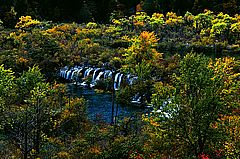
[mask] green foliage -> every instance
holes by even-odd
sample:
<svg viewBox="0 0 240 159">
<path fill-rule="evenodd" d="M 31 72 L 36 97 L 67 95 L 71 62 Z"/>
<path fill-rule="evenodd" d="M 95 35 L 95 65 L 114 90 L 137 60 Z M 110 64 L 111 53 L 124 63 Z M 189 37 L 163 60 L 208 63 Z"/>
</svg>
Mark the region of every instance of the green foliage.
<svg viewBox="0 0 240 159">
<path fill-rule="evenodd" d="M 156 29 L 161 27 L 161 26 L 165 24 L 165 22 L 163 18 L 164 18 L 164 15 L 163 14 L 155 13 L 153 14 L 152 15 L 152 16 L 150 20 L 150 23 L 148 24 L 150 24 L 152 28 L 156 28 Z"/>
<path fill-rule="evenodd" d="M 5 120 L 7 110 L 11 109 L 12 104 L 15 102 L 16 94 L 14 91 L 16 91 L 16 87 L 15 78 L 13 74 L 12 70 L 3 68 L 5 67 L 3 66 L 5 65 L 1 65 L 0 68 L 0 120 L 1 118 L 0 127 L 0 132 L 4 127 L 6 119 Z"/>
<path fill-rule="evenodd" d="M 8 98 L 12 98 L 10 97 L 12 92 L 11 90 L 13 90 L 15 85 L 14 79 L 16 78 L 14 76 L 12 70 L 9 69 L 5 69 L 3 64 L 2 66 L 1 64 L 0 69 L 0 93 L 1 91 L 0 96 L 2 99 L 3 100 Z"/>
<path fill-rule="evenodd" d="M 124 55 L 126 58 L 126 66 L 124 66 L 125 69 L 129 69 L 129 72 L 136 75 L 140 77 L 143 76 L 142 79 L 146 79 L 149 75 L 154 67 L 157 67 L 162 58 L 162 54 L 157 52 L 155 48 L 157 42 L 157 38 L 155 36 L 153 32 L 150 33 L 145 31 L 141 33 L 139 37 L 135 37 L 131 39 L 131 43 L 130 47 L 126 50 L 126 54 Z"/>
<path fill-rule="evenodd" d="M 40 71 L 38 67 L 39 66 L 36 66 L 32 68 L 29 68 L 29 70 L 24 72 L 23 73 L 17 80 L 17 84 L 19 89 L 19 95 L 20 99 L 24 100 L 29 96 L 31 91 L 40 83 L 44 81 L 43 76 Z"/>
<path fill-rule="evenodd" d="M 194 17 L 194 26 L 197 30 L 200 29 L 205 29 L 211 26 L 211 22 L 213 18 L 213 12 L 209 10 L 208 11 L 207 9 L 205 13 L 201 13 Z"/>
<path fill-rule="evenodd" d="M 3 23 L 1 19 L 0 20 L 0 25 L 2 28 Z"/>
<path fill-rule="evenodd" d="M 188 11 L 184 16 L 179 16 L 172 11 L 165 14 L 155 13 L 151 16 L 143 12 L 139 12 L 129 17 L 118 15 L 114 17 L 109 25 L 90 22 L 86 24 L 57 24 L 50 22 L 41 22 L 28 16 L 22 17 L 15 30 L 4 29 L 0 31 L 0 63 L 5 65 L 0 65 L 0 145 L 6 156 L 0 151 L 0 158 L 11 156 L 23 159 L 25 154 L 30 158 L 163 158 L 169 157 L 182 158 L 196 158 L 199 154 L 206 153 L 213 158 L 220 152 L 221 157 L 238 158 L 239 146 L 239 136 L 237 132 L 239 125 L 239 84 L 239 15 L 232 16 L 223 13 L 215 14 L 211 11 L 207 10 L 195 16 Z M 142 128 L 143 124 L 139 118 L 119 120 L 116 125 L 109 125 L 98 119 L 97 124 L 88 121 L 85 99 L 79 98 L 73 98 L 67 95 L 66 88 L 63 84 L 51 83 L 46 83 L 50 78 L 55 79 L 56 72 L 63 66 L 71 66 L 81 64 L 114 69 L 137 76 L 138 80 L 129 86 L 123 78 L 121 88 L 117 93 L 117 102 L 131 104 L 131 100 L 135 95 L 139 95 L 144 106 L 151 101 L 156 110 L 161 109 L 160 113 L 142 115 L 146 125 Z M 108 90 L 112 90 L 112 79 L 108 78 L 106 81 L 97 81 L 97 88 L 104 87 Z M 207 56 L 197 55 L 201 53 L 222 58 L 210 60 Z M 89 14 L 85 17 L 87 21 L 93 21 L 88 17 L 94 17 L 93 12 L 85 10 Z M 165 5 L 161 1 L 153 1 L 161 7 Z M 86 80 L 89 84 L 93 80 L 90 75 Z M 192 50 L 198 53 L 184 55 Z M 230 55 L 238 58 L 222 57 L 224 55 Z M 86 10 L 92 7 L 85 6 Z M 174 4 L 172 0 L 169 4 Z M 167 99 L 168 104 L 164 103 Z M 93 2 L 97 4 L 101 2 Z"/>
<path fill-rule="evenodd" d="M 155 86 L 156 92 L 152 97 L 153 102 L 158 108 L 161 103 L 169 98 L 171 99 L 169 104 L 162 106 L 161 110 L 163 114 L 168 114 L 163 119 L 161 113 L 155 115 L 160 127 L 156 129 L 164 134 L 161 135 L 168 136 L 162 138 L 163 142 L 167 142 L 173 147 L 179 147 L 175 150 L 177 155 L 190 156 L 195 154 L 195 157 L 204 152 L 213 151 L 210 145 L 218 142 L 218 133 L 210 126 L 218 120 L 220 114 L 225 114 L 229 112 L 229 105 L 234 106 L 234 102 L 230 104 L 228 98 L 233 97 L 230 94 L 222 96 L 225 89 L 229 91 L 233 89 L 234 92 L 237 92 L 235 84 L 232 83 L 225 88 L 227 81 L 224 75 L 218 73 L 227 71 L 223 68 L 233 68 L 233 65 L 227 65 L 231 63 L 222 64 L 216 63 L 217 66 L 215 70 L 208 66 L 209 62 L 209 59 L 201 55 L 189 54 L 184 57 L 184 59 L 180 62 L 180 66 L 178 74 L 175 78 L 173 86 L 161 83 Z M 169 130 L 164 133 L 164 129 Z M 239 76 L 236 73 L 235 76 Z M 165 146 L 160 148 L 166 148 Z"/>
<path fill-rule="evenodd" d="M 91 29 L 97 28 L 98 25 L 96 24 L 98 23 L 90 22 L 88 24 L 87 22 L 86 28 Z"/>
</svg>

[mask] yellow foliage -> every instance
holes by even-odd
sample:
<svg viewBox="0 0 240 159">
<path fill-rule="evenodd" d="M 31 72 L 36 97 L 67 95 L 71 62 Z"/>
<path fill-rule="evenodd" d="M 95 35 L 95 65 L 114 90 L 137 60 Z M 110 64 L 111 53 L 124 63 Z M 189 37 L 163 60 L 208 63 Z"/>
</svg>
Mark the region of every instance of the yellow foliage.
<svg viewBox="0 0 240 159">
<path fill-rule="evenodd" d="M 121 25 L 121 22 L 119 20 L 114 19 L 113 18 L 112 23 L 116 25 Z"/>
<path fill-rule="evenodd" d="M 69 32 L 74 28 L 69 24 L 65 24 L 58 26 L 54 26 L 53 28 L 46 30 L 48 33 L 56 34 L 57 33 L 65 33 Z"/>
<path fill-rule="evenodd" d="M 235 14 L 235 16 L 234 17 L 238 20 L 236 21 L 240 22 L 240 15 L 239 14 Z"/>
<path fill-rule="evenodd" d="M 136 15 L 131 16 L 130 19 L 132 19 L 133 24 L 136 26 L 144 26 L 145 24 L 145 22 L 146 24 L 148 19 L 149 21 L 150 17 L 146 14 L 148 13 L 142 12 L 136 12 Z"/>
<path fill-rule="evenodd" d="M 184 21 L 183 22 L 183 17 L 181 16 L 177 16 L 176 13 L 170 12 L 169 11 L 166 15 L 167 21 L 166 19 L 166 24 L 171 26 L 183 23 Z"/>
<path fill-rule="evenodd" d="M 29 28 L 29 27 L 41 24 L 41 22 L 37 20 L 33 20 L 31 16 L 22 16 L 18 19 L 21 20 L 16 24 L 15 28 Z"/>
<path fill-rule="evenodd" d="M 152 18 L 160 19 L 165 17 L 164 16 L 164 15 L 160 13 L 153 13 Z"/>
<path fill-rule="evenodd" d="M 140 21 L 134 21 L 134 25 L 137 26 L 144 26 L 144 22 Z"/>
<path fill-rule="evenodd" d="M 167 12 L 166 16 L 168 19 L 173 18 L 173 19 L 177 19 L 177 17 L 176 13 L 171 12 Z"/>
<path fill-rule="evenodd" d="M 28 34 L 24 31 L 19 31 L 17 32 L 11 32 L 10 34 L 10 38 L 12 38 L 18 41 L 24 42 L 22 41 L 23 37 L 24 37 Z"/>
<path fill-rule="evenodd" d="M 234 57 L 226 57 L 222 58 L 216 59 L 216 62 L 214 62 L 211 60 L 210 59 L 209 67 L 213 69 L 216 75 L 218 75 L 224 78 L 224 79 L 228 78 L 234 73 L 233 70 L 234 66 L 236 66 L 237 62 Z M 233 75 L 236 76 L 236 75 L 237 74 Z"/>
<path fill-rule="evenodd" d="M 232 31 L 230 32 L 236 33 L 240 33 L 240 20 L 239 22 L 231 24 L 230 30 Z"/>
<path fill-rule="evenodd" d="M 80 34 L 81 32 L 81 30 L 82 29 L 78 28 L 75 30 L 77 34 Z"/>
<path fill-rule="evenodd" d="M 239 66 L 239 61 L 235 60 L 235 58 L 231 57 L 226 57 L 217 59 L 216 60 L 214 63 L 211 59 L 209 65 L 209 66 L 214 72 L 214 77 L 211 78 L 211 80 L 216 81 L 222 80 L 223 83 L 219 90 L 220 92 L 221 98 L 224 100 L 228 99 L 227 106 L 230 108 L 234 106 L 235 106 L 235 104 L 240 102 L 239 97 L 239 81 L 240 73 L 236 73 L 234 69 L 235 67 Z M 227 97 L 229 98 L 224 98 Z"/>
<path fill-rule="evenodd" d="M 132 40 L 128 37 L 130 36 L 125 35 L 120 38 L 123 40 L 127 40 L 125 41 L 130 42 Z"/>
<path fill-rule="evenodd" d="M 155 127 L 159 127 L 160 125 L 156 119 L 158 119 L 152 115 L 154 114 L 152 113 L 148 114 L 144 115 L 143 113 L 142 117 L 142 121 L 144 121 L 148 123 L 152 126 Z"/>
</svg>

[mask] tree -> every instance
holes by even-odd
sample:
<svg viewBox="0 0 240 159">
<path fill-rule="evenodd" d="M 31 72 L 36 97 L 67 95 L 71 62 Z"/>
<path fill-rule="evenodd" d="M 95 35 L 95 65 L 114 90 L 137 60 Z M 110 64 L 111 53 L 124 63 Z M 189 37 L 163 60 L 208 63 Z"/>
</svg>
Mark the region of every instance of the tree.
<svg viewBox="0 0 240 159">
<path fill-rule="evenodd" d="M 196 158 L 200 156 L 213 151 L 211 145 L 217 143 L 221 137 L 212 126 L 219 118 L 219 114 L 229 114 L 234 107 L 239 107 L 239 103 L 237 104 L 239 100 L 238 92 L 239 86 L 239 74 L 234 71 L 236 64 L 235 60 L 232 58 L 219 59 L 215 62 L 204 56 L 193 54 L 187 54 L 181 62 L 177 75 L 175 75 L 175 80 L 173 86 L 166 85 L 161 85 L 157 87 L 156 92 L 152 98 L 154 102 L 161 106 L 161 113 L 156 115 L 155 119 L 159 124 L 158 130 L 160 137 L 162 134 L 162 140 L 167 145 L 161 147 L 174 155 L 188 158 L 193 156 L 194 154 Z M 164 106 L 161 102 L 168 100 L 169 104 Z"/>
<path fill-rule="evenodd" d="M 141 98 L 145 103 L 146 99 L 148 102 L 151 90 L 152 77 L 155 76 L 156 78 L 156 71 L 158 67 L 160 67 L 162 59 L 162 54 L 158 52 L 155 48 L 158 40 L 155 35 L 154 32 L 150 32 L 144 31 L 137 37 L 135 37 L 131 39 L 131 45 L 126 49 L 126 53 L 124 56 L 126 57 L 125 61 L 125 65 L 123 66 L 123 70 L 135 76 L 138 78 L 136 83 L 134 87 L 135 90 L 134 93 L 138 93 L 142 97 Z"/>
<path fill-rule="evenodd" d="M 156 47 L 158 39 L 157 38 L 154 33 L 155 32 L 150 32 L 144 31 L 137 37 L 135 37 L 131 39 L 131 43 L 130 47 L 126 50 L 125 58 L 126 56 L 126 64 L 124 67 L 130 70 L 130 74 L 131 73 L 140 77 L 144 80 L 145 79 L 149 78 L 151 72 L 152 74 L 154 70 L 154 68 L 158 67 L 162 59 L 162 54 L 158 52 L 157 51 L 155 47 Z M 141 71 L 146 71 L 145 73 Z"/>
<path fill-rule="evenodd" d="M 6 116 L 7 116 L 6 112 L 11 109 L 11 103 L 12 105 L 15 101 L 15 96 L 16 94 L 14 92 L 15 89 L 14 88 L 16 85 L 14 79 L 15 81 L 15 78 L 13 74 L 12 70 L 4 68 L 4 65 L 0 65 L 0 122 L 0 133 L 3 128 L 4 130 L 4 126 L 6 123 Z"/>
</svg>

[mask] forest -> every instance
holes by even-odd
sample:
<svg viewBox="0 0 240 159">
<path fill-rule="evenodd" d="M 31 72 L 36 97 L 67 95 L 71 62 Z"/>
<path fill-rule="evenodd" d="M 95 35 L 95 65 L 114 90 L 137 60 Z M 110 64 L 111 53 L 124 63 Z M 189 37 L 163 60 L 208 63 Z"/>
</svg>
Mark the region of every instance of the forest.
<svg viewBox="0 0 240 159">
<path fill-rule="evenodd" d="M 0 158 L 73 159 L 81 158 L 86 159 L 234 159 L 240 159 L 240 14 L 240 2 L 236 0 L 221 1 L 193 0 L 145 0 L 141 1 L 109 0 L 62 1 L 51 0 L 1 0 L 0 6 Z M 109 94 L 112 98 L 112 106 L 142 108 L 147 106 L 150 111 L 120 118 L 110 113 L 111 122 L 105 121 L 99 113 L 93 119 L 89 117 L 89 102 L 83 95 L 74 97 L 68 89 L 69 84 L 77 85 L 85 82 L 86 88 L 75 87 L 82 90 L 90 90 L 98 94 Z M 138 105 L 133 104 L 132 99 L 137 95 L 140 100 Z M 108 76 L 103 72 L 96 71 L 108 71 Z"/>
</svg>

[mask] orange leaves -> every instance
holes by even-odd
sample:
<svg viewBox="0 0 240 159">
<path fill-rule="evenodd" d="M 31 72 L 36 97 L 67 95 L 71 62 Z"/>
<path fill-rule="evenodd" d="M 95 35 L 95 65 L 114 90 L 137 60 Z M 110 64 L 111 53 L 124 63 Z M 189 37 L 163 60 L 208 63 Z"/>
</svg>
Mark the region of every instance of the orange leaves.
<svg viewBox="0 0 240 159">
<path fill-rule="evenodd" d="M 29 60 L 25 58 L 21 57 L 18 59 L 17 58 L 17 63 L 27 63 Z"/>
<path fill-rule="evenodd" d="M 75 31 L 74 25 L 73 27 L 71 24 L 62 24 L 64 25 L 55 26 L 52 28 L 45 31 L 52 34 L 63 34 L 70 33 L 72 30 Z"/>
<path fill-rule="evenodd" d="M 89 151 L 91 153 L 97 155 L 101 154 L 101 150 L 99 146 L 93 146 L 95 147 L 91 147 Z"/>
<path fill-rule="evenodd" d="M 141 41 L 142 40 L 148 42 L 148 44 L 152 44 L 153 42 L 153 44 L 157 42 L 158 40 L 155 36 L 154 32 L 151 32 L 143 31 L 140 35 L 139 37 Z"/>
</svg>

